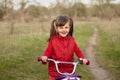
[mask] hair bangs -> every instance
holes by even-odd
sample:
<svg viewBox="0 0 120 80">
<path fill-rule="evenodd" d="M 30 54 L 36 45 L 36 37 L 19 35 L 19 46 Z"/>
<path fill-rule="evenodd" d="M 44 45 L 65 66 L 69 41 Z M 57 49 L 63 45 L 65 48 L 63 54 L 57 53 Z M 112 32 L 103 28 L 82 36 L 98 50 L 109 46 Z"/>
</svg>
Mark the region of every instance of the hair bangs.
<svg viewBox="0 0 120 80">
<path fill-rule="evenodd" d="M 67 22 L 68 21 L 60 21 L 56 22 L 56 27 L 64 26 Z"/>
<path fill-rule="evenodd" d="M 56 21 L 56 27 L 57 27 L 60 26 L 58 27 L 63 26 L 69 21 L 67 17 L 65 16 L 60 16 L 62 17 L 58 17 Z"/>
</svg>

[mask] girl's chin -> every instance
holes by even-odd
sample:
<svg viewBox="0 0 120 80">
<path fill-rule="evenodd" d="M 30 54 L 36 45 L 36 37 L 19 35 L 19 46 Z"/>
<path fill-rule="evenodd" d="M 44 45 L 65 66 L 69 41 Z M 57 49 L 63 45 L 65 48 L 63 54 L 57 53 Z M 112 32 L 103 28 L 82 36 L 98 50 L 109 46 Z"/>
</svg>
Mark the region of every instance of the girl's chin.
<svg viewBox="0 0 120 80">
<path fill-rule="evenodd" d="M 59 35 L 62 37 L 66 37 L 68 35 Z"/>
<path fill-rule="evenodd" d="M 65 36 L 60 36 L 63 37 L 67 37 Z"/>
<path fill-rule="evenodd" d="M 68 35 L 61 35 L 61 37 L 66 37 Z"/>
</svg>

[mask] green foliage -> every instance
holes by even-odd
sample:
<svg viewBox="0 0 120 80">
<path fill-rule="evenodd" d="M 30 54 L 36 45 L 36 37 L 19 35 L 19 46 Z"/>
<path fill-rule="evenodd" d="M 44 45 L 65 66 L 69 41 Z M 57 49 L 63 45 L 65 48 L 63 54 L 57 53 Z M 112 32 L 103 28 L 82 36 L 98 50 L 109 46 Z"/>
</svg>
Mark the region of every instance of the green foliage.
<svg viewBox="0 0 120 80">
<path fill-rule="evenodd" d="M 73 11 L 73 15 L 77 16 L 78 17 L 85 17 L 87 15 L 86 6 L 82 3 L 78 2 L 80 3 L 75 3 L 71 8 Z"/>
<path fill-rule="evenodd" d="M 32 5 L 30 6 L 26 9 L 26 13 L 31 16 L 34 17 L 38 17 L 40 14 L 39 8 L 36 6 Z"/>
</svg>

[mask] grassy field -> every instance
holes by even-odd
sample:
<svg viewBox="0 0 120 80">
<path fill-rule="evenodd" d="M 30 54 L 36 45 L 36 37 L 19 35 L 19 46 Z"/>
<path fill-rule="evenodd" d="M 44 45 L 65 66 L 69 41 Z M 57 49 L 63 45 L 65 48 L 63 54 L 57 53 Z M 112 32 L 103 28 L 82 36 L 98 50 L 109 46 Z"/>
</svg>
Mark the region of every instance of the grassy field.
<svg viewBox="0 0 120 80">
<path fill-rule="evenodd" d="M 101 65 L 103 67 L 107 70 L 108 70 L 110 75 L 112 79 L 113 80 L 118 80 L 120 77 L 120 28 L 119 24 L 120 26 L 120 21 L 102 21 L 101 24 L 102 22 L 103 26 L 99 26 L 99 41 L 98 39 L 99 45 L 97 49 L 97 55 L 98 61 Z"/>
<path fill-rule="evenodd" d="M 40 23 L 36 22 L 28 23 L 16 23 L 14 26 L 14 34 L 12 35 L 9 34 L 10 30 L 9 29 L 9 25 L 5 22 L 1 22 L 0 25 L 1 25 L 0 28 L 0 53 L 0 80 L 48 80 L 47 67 L 47 65 L 42 65 L 41 63 L 37 62 L 37 57 L 42 55 L 47 45 L 47 39 L 49 35 L 50 23 Z M 116 69 L 120 68 L 120 58 L 119 60 L 120 55 L 119 44 L 120 38 L 119 36 L 120 32 L 119 24 L 120 22 L 113 21 L 109 22 L 105 21 L 106 22 L 100 21 L 85 21 L 81 22 L 77 21 L 75 22 L 74 35 L 76 40 L 82 51 L 84 52 L 84 50 L 90 37 L 92 36 L 93 32 L 92 26 L 93 27 L 94 26 L 98 27 L 99 31 L 99 45 L 97 49 L 96 47 L 98 54 L 98 60 L 100 64 L 111 72 L 112 72 L 111 75 L 113 74 L 114 78 L 118 78 L 119 80 L 119 75 L 115 75 L 120 73 L 120 71 Z M 82 80 L 92 80 L 92 76 L 86 65 L 79 65 L 77 68 L 76 73 L 83 75 Z M 106 59 L 106 63 L 102 63 L 103 61 L 105 62 Z M 108 40 L 113 40 L 111 41 L 106 41 Z M 114 28 L 114 32 L 113 30 Z"/>
</svg>

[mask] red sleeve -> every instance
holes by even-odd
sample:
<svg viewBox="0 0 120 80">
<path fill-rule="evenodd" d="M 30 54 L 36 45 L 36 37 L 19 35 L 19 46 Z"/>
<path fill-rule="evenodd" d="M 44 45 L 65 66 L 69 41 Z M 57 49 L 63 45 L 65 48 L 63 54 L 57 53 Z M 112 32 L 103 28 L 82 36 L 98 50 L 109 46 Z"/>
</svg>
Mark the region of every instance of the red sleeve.
<svg viewBox="0 0 120 80">
<path fill-rule="evenodd" d="M 50 56 L 52 52 L 52 41 L 49 41 L 48 46 L 45 51 L 43 55 L 49 57 L 50 57 Z"/>
<path fill-rule="evenodd" d="M 74 50 L 75 48 L 75 52 L 78 58 L 84 58 L 84 56 L 82 52 L 79 48 L 75 42 Z"/>
</svg>

